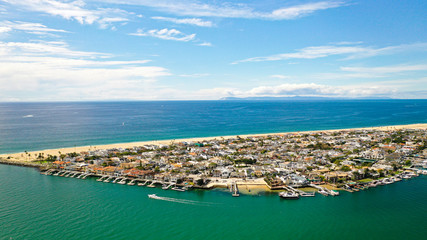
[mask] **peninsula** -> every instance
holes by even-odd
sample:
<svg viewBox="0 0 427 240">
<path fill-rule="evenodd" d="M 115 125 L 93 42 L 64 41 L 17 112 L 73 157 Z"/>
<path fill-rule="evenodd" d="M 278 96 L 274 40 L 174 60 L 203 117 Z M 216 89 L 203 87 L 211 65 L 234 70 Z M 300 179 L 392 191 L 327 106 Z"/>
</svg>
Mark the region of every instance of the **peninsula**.
<svg viewBox="0 0 427 240">
<path fill-rule="evenodd" d="M 316 191 L 325 195 L 339 195 L 334 189 L 353 191 L 386 184 L 427 173 L 427 124 L 406 125 L 352 129 L 232 136 L 201 138 L 91 146 L 0 155 L 0 163 L 37 166 L 47 175 L 65 176 L 78 178 L 97 177 L 99 181 L 154 187 L 158 184 L 165 189 L 184 191 L 190 188 L 210 189 L 218 187 L 229 188 L 235 197 L 240 191 L 249 192 L 257 190 L 287 190 L 287 194 L 280 194 L 284 197 L 313 196 L 309 191 Z"/>
</svg>

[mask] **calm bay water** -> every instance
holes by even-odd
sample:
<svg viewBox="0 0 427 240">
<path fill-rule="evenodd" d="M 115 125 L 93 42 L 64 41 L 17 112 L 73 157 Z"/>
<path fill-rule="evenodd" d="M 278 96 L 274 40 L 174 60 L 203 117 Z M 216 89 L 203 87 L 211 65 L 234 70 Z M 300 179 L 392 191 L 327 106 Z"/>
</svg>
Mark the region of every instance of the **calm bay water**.
<svg viewBox="0 0 427 240">
<path fill-rule="evenodd" d="M 0 239 L 186 239 L 314 239 L 424 239 L 427 234 L 427 175 L 413 179 L 352 194 L 344 192 L 338 197 L 326 197 L 319 195 L 313 198 L 303 198 L 299 200 L 281 200 L 276 194 L 257 196 L 244 195 L 238 198 L 231 197 L 230 193 L 219 191 L 201 191 L 179 192 L 141 187 L 102 183 L 89 179 L 84 180 L 42 175 L 35 169 L 4 165 L 0 165 Z M 151 193 L 170 198 L 175 201 L 152 200 L 146 196 Z"/>
<path fill-rule="evenodd" d="M 0 153 L 8 153 L 66 147 L 152 140 L 177 139 L 182 138 L 280 132 L 379 126 L 418 123 L 427 123 L 427 100 L 362 100 L 356 101 L 342 100 L 340 101 L 177 101 L 147 102 L 47 103 L 0 103 Z"/>
</svg>

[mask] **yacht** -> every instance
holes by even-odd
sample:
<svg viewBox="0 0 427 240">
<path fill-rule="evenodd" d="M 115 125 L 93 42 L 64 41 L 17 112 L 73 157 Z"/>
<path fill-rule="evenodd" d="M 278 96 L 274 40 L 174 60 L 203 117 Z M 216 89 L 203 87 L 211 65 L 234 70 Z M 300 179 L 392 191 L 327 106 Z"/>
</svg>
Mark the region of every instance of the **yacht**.
<svg viewBox="0 0 427 240">
<path fill-rule="evenodd" d="M 326 196 L 330 195 L 329 194 L 329 192 L 323 189 L 322 189 L 317 192 L 323 195 Z"/>
<path fill-rule="evenodd" d="M 279 195 L 281 198 L 288 199 L 299 199 L 299 195 L 295 192 L 290 191 L 286 192 L 280 192 Z"/>
</svg>

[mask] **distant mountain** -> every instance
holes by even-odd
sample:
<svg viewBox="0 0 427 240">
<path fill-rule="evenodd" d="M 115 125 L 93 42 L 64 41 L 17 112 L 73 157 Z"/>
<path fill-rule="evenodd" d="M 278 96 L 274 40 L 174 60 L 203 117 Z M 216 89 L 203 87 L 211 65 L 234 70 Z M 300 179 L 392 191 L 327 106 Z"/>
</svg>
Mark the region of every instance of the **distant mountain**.
<svg viewBox="0 0 427 240">
<path fill-rule="evenodd" d="M 242 98 L 236 97 L 225 97 L 218 99 L 221 100 L 226 100 L 230 101 L 235 100 L 253 100 L 257 101 L 258 100 L 265 101 L 272 100 L 270 101 L 285 100 L 289 100 L 287 101 L 294 100 L 367 100 L 372 99 L 370 100 L 377 99 L 375 100 L 384 99 L 390 99 L 392 98 L 380 97 L 373 97 L 357 98 L 353 98 L 333 97 L 320 97 L 300 96 L 294 96 L 292 97 L 246 97 Z"/>
</svg>

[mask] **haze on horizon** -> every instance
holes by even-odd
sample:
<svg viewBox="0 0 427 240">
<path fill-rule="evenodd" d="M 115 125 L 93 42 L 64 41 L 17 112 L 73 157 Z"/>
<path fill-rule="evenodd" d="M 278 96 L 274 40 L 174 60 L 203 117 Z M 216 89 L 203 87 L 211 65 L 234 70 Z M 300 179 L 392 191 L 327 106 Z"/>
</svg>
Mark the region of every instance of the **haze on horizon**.
<svg viewBox="0 0 427 240">
<path fill-rule="evenodd" d="M 275 97 L 298 96 L 368 98 L 427 98 L 427 2 L 423 0 L 401 1 L 377 0 L 287 0 L 250 1 L 149 0 L 0 0 L 0 102 L 19 101 L 82 101 L 115 100 L 208 100 L 232 97 Z"/>
</svg>

